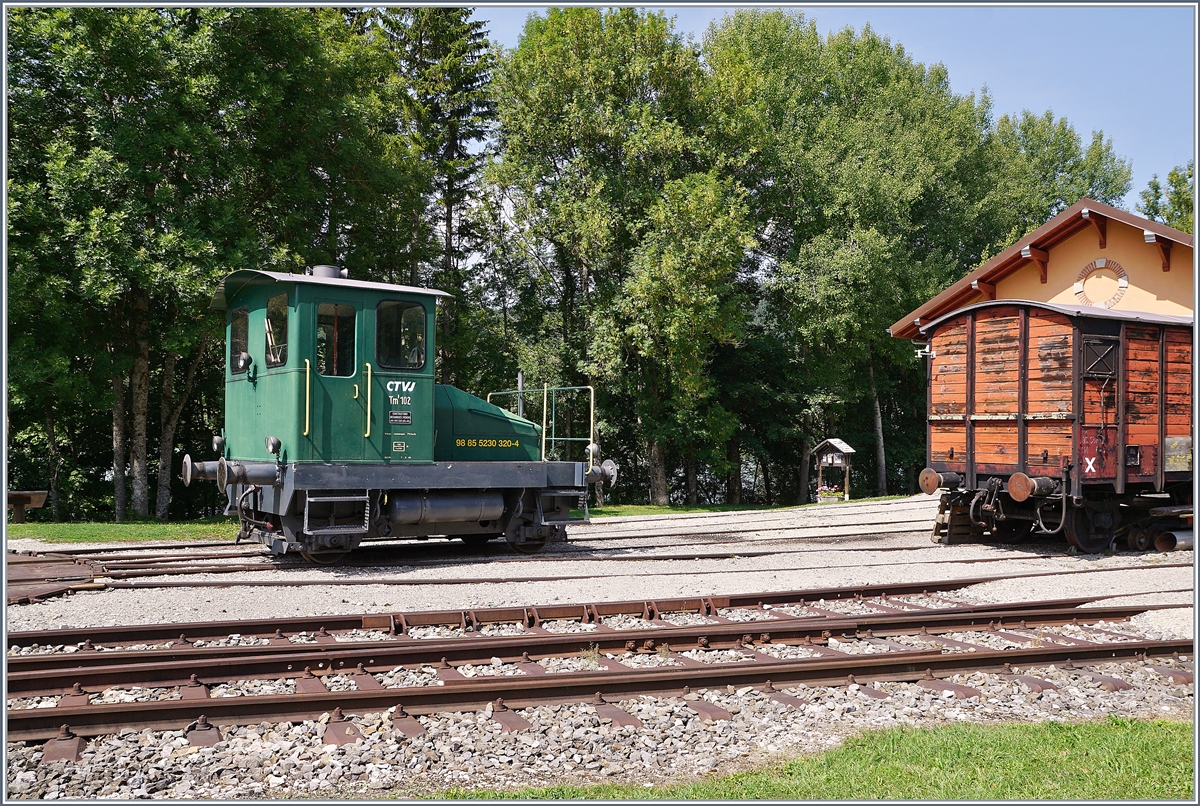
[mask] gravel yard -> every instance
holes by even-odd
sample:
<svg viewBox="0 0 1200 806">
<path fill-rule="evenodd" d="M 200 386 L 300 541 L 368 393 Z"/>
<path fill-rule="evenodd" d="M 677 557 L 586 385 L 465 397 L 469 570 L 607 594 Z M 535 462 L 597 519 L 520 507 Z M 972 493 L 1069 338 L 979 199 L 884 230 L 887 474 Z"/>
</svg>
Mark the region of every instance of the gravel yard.
<svg viewBox="0 0 1200 806">
<path fill-rule="evenodd" d="M 586 704 L 518 710 L 533 728 L 509 735 L 485 711 L 418 717 L 428 733 L 410 740 L 390 729 L 390 713 L 350 714 L 366 741 L 340 748 L 321 743 L 322 722 L 269 723 L 226 730 L 215 748 L 189 747 L 181 731 L 132 732 L 90 740 L 79 763 L 56 762 L 39 768 L 40 745 L 9 742 L 7 778 L 10 796 L 26 798 L 109 797 L 197 798 L 360 797 L 427 794 L 452 786 L 514 787 L 529 784 L 618 780 L 646 784 L 711 772 L 728 773 L 786 756 L 828 749 L 855 732 L 898 725 L 1092 719 L 1106 714 L 1192 719 L 1193 686 L 1177 684 L 1141 663 L 1076 668 L 1020 670 L 1060 686 L 1038 694 L 1000 676 L 972 675 L 956 681 L 980 690 L 982 696 L 956 700 L 915 684 L 859 681 L 888 693 L 886 700 L 868 697 L 855 687 L 787 689 L 808 703 L 801 709 L 786 707 L 753 690 L 709 690 L 672 698 L 643 697 L 618 704 L 644 722 L 641 728 L 615 726 Z M 953 593 L 893 597 L 915 607 L 946 606 L 937 596 L 977 604 L 1102 595 L 1098 604 L 1169 604 L 1103 629 L 1155 639 L 1193 635 L 1193 568 L 1160 566 L 1193 562 L 1193 552 L 1067 556 L 1063 544 L 934 546 L 925 530 L 796 541 L 802 552 L 715 560 L 654 562 L 653 553 L 679 553 L 660 547 L 619 562 L 536 560 L 503 566 L 507 576 L 575 575 L 577 579 L 533 582 L 244 588 L 196 587 L 91 591 L 7 609 L 7 629 L 22 630 L 151 623 L 636 600 L 1052 572 L 1050 576 L 988 581 Z M 850 505 L 763 519 L 763 513 L 715 513 L 686 519 L 687 526 L 717 535 L 737 524 L 757 528 L 714 538 L 704 552 L 781 545 L 789 518 L 803 529 L 872 517 L 895 520 L 884 505 Z M 197 579 L 393 579 L 496 578 L 496 567 L 483 563 L 456 567 L 312 568 L 199 575 Z M 213 689 L 213 696 L 251 696 L 289 690 L 292 681 L 241 681 Z M 440 685 L 432 668 L 424 667 L 376 674 L 385 687 Z M 636 523 L 615 521 L 571 530 L 571 543 L 635 530 Z M 708 723 L 687 707 L 688 697 L 701 697 L 729 711 L 733 718 Z M 919 498 L 896 501 L 895 512 L 931 520 L 937 501 Z M 655 665 L 675 662 L 656 653 L 600 657 L 600 664 Z M 858 614 L 886 601 L 809 601 L 815 608 Z M 552 675 L 591 667 L 597 660 L 584 657 L 541 662 Z M 481 677 L 524 673 L 498 659 L 462 672 Z M 1133 683 L 1132 690 L 1107 692 L 1087 676 L 1093 671 Z M 716 615 L 734 621 L 770 619 L 769 610 L 723 609 Z M 759 647 L 752 650 L 781 658 L 813 656 L 813 648 Z M 886 652 L 887 647 L 861 640 L 829 645 L 840 652 Z M 179 696 L 173 690 L 110 690 L 104 697 Z M 592 631 L 595 626 L 566 621 L 541 624 L 552 632 Z M 442 639 L 462 633 L 458 628 L 421 627 L 412 634 Z M 980 630 L 945 636 L 982 643 L 1007 640 Z M 623 615 L 602 620 L 617 628 L 656 626 Z M 486 633 L 520 634 L 525 628 L 513 623 L 485 626 Z M 662 618 L 677 624 L 701 619 L 695 613 L 662 612 Z M 679 524 L 669 516 L 646 520 L 660 534 Z M 1064 626 L 1058 634 L 1095 641 L 1102 637 Z M 364 630 L 357 640 L 384 640 L 385 634 Z M 7 548 L 29 551 L 32 541 L 12 541 Z M 596 540 L 595 550 L 617 548 Z"/>
</svg>

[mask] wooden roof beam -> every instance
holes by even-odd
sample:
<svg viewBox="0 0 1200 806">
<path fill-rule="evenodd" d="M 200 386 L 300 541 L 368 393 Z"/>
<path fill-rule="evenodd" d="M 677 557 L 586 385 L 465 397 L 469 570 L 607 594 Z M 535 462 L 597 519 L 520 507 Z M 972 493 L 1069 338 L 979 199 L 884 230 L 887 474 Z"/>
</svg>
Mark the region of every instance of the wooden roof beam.
<svg viewBox="0 0 1200 806">
<path fill-rule="evenodd" d="M 982 294 L 988 300 L 996 300 L 996 287 L 994 284 L 975 279 L 971 284 L 972 289 Z"/>
<path fill-rule="evenodd" d="M 1106 248 L 1106 230 L 1107 218 L 1100 214 L 1085 207 L 1081 211 L 1082 218 L 1090 223 L 1097 232 L 1099 239 L 1099 248 L 1103 249 Z"/>
<path fill-rule="evenodd" d="M 1021 252 L 1021 256 L 1036 263 L 1040 272 L 1040 280 L 1042 284 L 1047 284 L 1048 264 L 1048 252 L 1031 245 L 1022 248 Z"/>
<path fill-rule="evenodd" d="M 1146 243 L 1150 243 L 1156 245 L 1159 251 L 1162 261 L 1161 265 L 1164 272 L 1169 272 L 1170 268 L 1170 254 L 1172 242 L 1166 239 L 1161 237 L 1150 231 L 1144 229 L 1144 239 Z"/>
</svg>

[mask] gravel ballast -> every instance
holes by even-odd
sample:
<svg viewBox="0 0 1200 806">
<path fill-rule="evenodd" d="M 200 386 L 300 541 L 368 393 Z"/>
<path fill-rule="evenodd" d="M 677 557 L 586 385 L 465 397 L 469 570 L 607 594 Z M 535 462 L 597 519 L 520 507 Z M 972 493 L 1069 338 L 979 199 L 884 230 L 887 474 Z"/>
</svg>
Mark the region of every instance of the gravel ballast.
<svg viewBox="0 0 1200 806">
<path fill-rule="evenodd" d="M 949 723 L 1094 719 L 1106 715 L 1192 719 L 1194 686 L 1177 684 L 1137 662 L 1068 670 L 1048 667 L 1020 671 L 1060 686 L 1040 694 L 999 676 L 970 675 L 954 681 L 980 690 L 982 696 L 959 700 L 911 683 L 858 681 L 888 693 L 886 700 L 868 697 L 856 687 L 786 689 L 807 702 L 802 709 L 789 708 L 752 689 L 697 691 L 682 697 L 647 697 L 616 703 L 645 723 L 639 728 L 614 726 L 585 704 L 518 710 L 532 728 L 505 734 L 487 711 L 418 717 L 428 732 L 412 740 L 391 729 L 389 713 L 348 714 L 366 740 L 341 748 L 322 744 L 323 722 L 272 723 L 224 729 L 225 739 L 214 748 L 189 747 L 181 731 L 130 732 L 88 740 L 81 762 L 40 765 L 40 744 L 9 742 L 7 779 L 10 798 L 212 798 L 363 797 L 425 795 L 450 787 L 500 787 L 609 781 L 650 785 L 708 773 L 726 774 L 783 757 L 829 749 L 856 732 L 900 725 L 931 726 Z M 1081 596 L 1105 597 L 1095 604 L 1171 605 L 1104 628 L 1154 639 L 1193 636 L 1193 569 L 1159 566 L 1192 561 L 1192 552 L 1068 557 L 1063 544 L 933 546 L 926 531 L 814 540 L 805 553 L 666 563 L 650 559 L 658 549 L 620 561 L 535 562 L 504 566 L 506 576 L 584 576 L 560 582 L 537 582 L 241 588 L 176 588 L 91 591 L 7 609 L 8 630 L 430 610 L 657 599 L 1052 572 L 1051 576 L 994 580 L 949 593 L 893 597 L 915 607 L 943 607 L 941 598 L 973 603 L 998 603 Z M 681 521 L 719 536 L 723 524 L 760 524 L 767 530 L 715 538 L 704 551 L 756 549 L 787 537 L 778 524 L 803 526 L 889 516 L 887 503 L 824 507 L 771 518 L 751 513 L 714 513 Z M 385 569 L 314 568 L 197 575 L 195 579 L 422 579 L 496 577 L 495 565 L 436 568 L 395 566 Z M 552 675 L 595 666 L 673 664 L 672 659 L 653 653 L 546 659 L 539 663 Z M 374 675 L 386 687 L 441 685 L 432 667 L 413 667 Z M 293 681 L 234 681 L 212 695 L 251 696 L 288 691 Z M 868 614 L 879 599 L 808 601 L 813 607 Z M 731 719 L 707 723 L 686 705 L 697 696 L 730 711 Z M 752 650 L 785 659 L 812 657 L 815 648 L 774 645 Z M 571 542 L 636 527 L 625 519 L 592 530 L 572 528 Z M 717 612 L 731 621 L 767 621 L 771 609 L 735 608 Z M 931 517 L 937 502 L 922 498 L 897 501 L 895 510 Z M 467 670 L 475 676 L 521 675 L 514 665 L 496 661 Z M 1109 693 L 1089 678 L 1090 672 L 1121 678 L 1134 687 Z M 839 642 L 836 651 L 858 654 L 888 651 L 865 640 Z M 564 621 L 541 624 L 552 632 L 590 632 L 595 625 Z M 177 690 L 115 690 L 108 697 L 178 696 Z M 607 626 L 625 628 L 662 626 L 625 616 L 604 618 Z M 460 628 L 424 627 L 426 638 L 455 637 Z M 678 624 L 701 619 L 694 614 L 663 612 L 662 618 Z M 525 628 L 511 623 L 488 626 L 495 634 L 520 634 Z M 386 634 L 362 630 L 353 640 L 387 640 Z M 1071 572 L 1131 565 L 1134 569 L 1075 574 Z M 674 523 L 670 516 L 653 520 L 660 532 Z M 14 541 L 8 548 L 28 550 L 32 541 Z M 781 613 L 803 615 L 798 608 L 778 608 Z M 997 638 L 972 632 L 969 641 Z"/>
</svg>

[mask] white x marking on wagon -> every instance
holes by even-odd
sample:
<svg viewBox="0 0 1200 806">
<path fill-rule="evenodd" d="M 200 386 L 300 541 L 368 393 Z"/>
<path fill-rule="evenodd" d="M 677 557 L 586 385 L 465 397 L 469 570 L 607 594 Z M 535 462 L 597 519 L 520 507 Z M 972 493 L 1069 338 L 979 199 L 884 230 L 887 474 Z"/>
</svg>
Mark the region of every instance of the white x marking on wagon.
<svg viewBox="0 0 1200 806">
<path fill-rule="evenodd" d="M 1096 472 L 1095 462 L 1096 464 L 1096 458 L 1091 458 L 1085 457 L 1086 466 L 1085 469 L 1085 473 L 1089 473 Z"/>
</svg>

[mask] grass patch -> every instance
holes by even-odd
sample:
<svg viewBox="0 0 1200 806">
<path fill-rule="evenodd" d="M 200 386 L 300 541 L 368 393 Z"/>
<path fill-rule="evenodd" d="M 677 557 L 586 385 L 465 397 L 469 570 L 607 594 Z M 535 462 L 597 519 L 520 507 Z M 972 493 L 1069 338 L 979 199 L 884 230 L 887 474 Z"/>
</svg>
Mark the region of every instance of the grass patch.
<svg viewBox="0 0 1200 806">
<path fill-rule="evenodd" d="M 449 790 L 434 797 L 483 799 L 724 800 L 908 800 L 1022 800 L 1026 799 L 1107 800 L 1193 800 L 1193 728 L 1188 722 L 1147 721 L 1110 717 L 1106 721 L 1072 724 L 1053 723 L 988 725 L 964 724 L 928 729 L 896 728 L 850 739 L 838 749 L 761 770 L 649 789 L 638 785 L 559 786 L 511 791 Z"/>
<path fill-rule="evenodd" d="M 801 505 L 785 505 L 773 506 L 749 504 L 710 504 L 691 506 L 682 505 L 678 506 L 646 505 L 639 504 L 609 505 L 599 508 L 590 508 L 590 515 L 594 518 L 625 516 L 684 514 L 702 512 L 723 512 L 765 510 L 785 510 L 821 506 L 835 506 L 830 504 L 820 505 L 812 503 Z M 905 499 L 909 495 L 893 495 L 889 496 L 862 498 L 853 498 L 850 503 L 856 503 Z M 583 517 L 583 510 L 572 510 L 571 517 Z"/>
<path fill-rule="evenodd" d="M 201 542 L 234 540 L 238 530 L 237 520 L 222 517 L 186 522 L 163 522 L 155 520 L 142 520 L 120 523 L 78 522 L 7 524 L 8 539 L 34 539 L 49 543 L 93 543 L 153 541 L 180 541 Z"/>
</svg>

